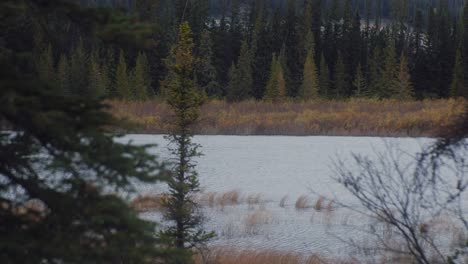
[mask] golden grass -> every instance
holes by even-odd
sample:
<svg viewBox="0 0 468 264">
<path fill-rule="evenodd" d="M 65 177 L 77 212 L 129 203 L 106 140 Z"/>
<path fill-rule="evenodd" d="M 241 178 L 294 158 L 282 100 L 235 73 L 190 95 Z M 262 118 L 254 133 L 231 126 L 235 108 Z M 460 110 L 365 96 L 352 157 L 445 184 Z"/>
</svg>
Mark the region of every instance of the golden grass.
<svg viewBox="0 0 468 264">
<path fill-rule="evenodd" d="M 168 194 L 160 194 L 156 195 L 147 195 L 139 196 L 132 200 L 130 204 L 132 208 L 133 208 L 138 212 L 144 212 L 157 210 L 161 209 L 161 208 L 165 202 L 166 203 L 170 197 Z"/>
<path fill-rule="evenodd" d="M 465 108 L 464 99 L 447 99 L 399 102 L 395 100 L 352 99 L 347 101 L 322 101 L 296 102 L 290 101 L 278 103 L 250 101 L 235 103 L 228 103 L 224 101 L 214 100 L 208 102 L 202 107 L 199 124 L 194 129 L 194 133 L 212 135 L 216 134 L 229 135 L 325 135 L 348 136 L 437 136 L 448 126 L 452 123 L 454 117 L 462 113 Z M 159 100 L 144 102 L 128 102 L 110 101 L 111 113 L 120 118 L 124 118 L 138 125 L 132 132 L 145 133 L 166 134 L 170 129 L 168 124 L 172 114 L 168 105 Z"/>
<path fill-rule="evenodd" d="M 296 209 L 306 209 L 311 207 L 310 201 L 308 197 L 305 195 L 300 195 L 296 201 L 295 205 Z"/>
<path fill-rule="evenodd" d="M 310 256 L 303 256 L 299 254 L 288 252 L 284 252 L 272 250 L 235 250 L 237 249 L 219 247 L 209 250 L 204 259 L 199 255 L 194 255 L 194 263 L 197 264 L 356 264 L 361 262 L 352 259 L 348 260 L 333 260 L 314 255 Z"/>
</svg>

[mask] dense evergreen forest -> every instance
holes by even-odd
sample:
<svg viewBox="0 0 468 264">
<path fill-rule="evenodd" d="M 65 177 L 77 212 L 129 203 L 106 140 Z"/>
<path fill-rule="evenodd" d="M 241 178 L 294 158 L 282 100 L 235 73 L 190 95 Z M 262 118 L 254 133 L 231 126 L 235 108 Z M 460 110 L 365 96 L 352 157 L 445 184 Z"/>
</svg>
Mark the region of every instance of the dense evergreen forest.
<svg viewBox="0 0 468 264">
<path fill-rule="evenodd" d="M 218 0 L 81 0 L 83 6 L 112 8 L 138 22 L 152 25 L 152 40 L 141 45 L 127 44 L 124 49 L 104 47 L 97 39 L 85 38 L 73 24 L 60 24 L 60 12 L 50 13 L 45 21 L 40 21 L 41 27 L 30 27 L 31 42 L 20 45 L 34 45 L 39 71 L 44 79 L 55 82 L 67 94 L 86 93 L 95 97 L 105 96 L 127 100 L 143 100 L 156 96 L 163 96 L 171 77 L 167 69 L 170 62 L 170 51 L 177 37 L 177 28 L 181 21 L 188 21 L 193 32 L 197 59 L 192 71 L 199 90 L 209 96 L 235 101 L 253 98 L 274 101 L 290 98 L 307 99 L 340 99 L 352 97 L 411 99 L 456 97 L 468 95 L 465 84 L 468 76 L 468 33 L 468 9 L 461 0 Z M 52 39 L 51 43 L 42 39 Z"/>
</svg>

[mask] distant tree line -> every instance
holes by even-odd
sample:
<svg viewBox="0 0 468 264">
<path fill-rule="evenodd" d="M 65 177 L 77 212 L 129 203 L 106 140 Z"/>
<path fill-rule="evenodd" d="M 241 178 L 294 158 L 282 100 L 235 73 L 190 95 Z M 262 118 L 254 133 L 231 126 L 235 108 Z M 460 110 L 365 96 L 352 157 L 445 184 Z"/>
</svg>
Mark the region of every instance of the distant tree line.
<svg viewBox="0 0 468 264">
<path fill-rule="evenodd" d="M 45 22 L 54 34 L 52 44 L 41 41 L 41 32 L 35 30 L 38 63 L 44 78 L 51 78 L 64 87 L 71 88 L 65 93 L 88 93 L 92 96 L 104 96 L 127 100 L 143 100 L 156 96 L 165 96 L 170 78 L 166 63 L 176 40 L 178 25 L 187 20 L 193 32 L 196 59 L 193 71 L 199 92 L 214 97 L 235 101 L 254 98 L 274 101 L 287 98 L 308 99 L 341 99 L 357 97 L 408 99 L 466 97 L 468 93 L 465 85 L 468 73 L 468 29 L 468 9 L 461 0 L 433 0 L 429 1 L 413 0 L 374 1 L 368 0 L 289 0 L 285 1 L 253 0 L 248 1 L 236 0 L 215 1 L 203 0 L 113 0 L 82 1 L 83 6 L 109 6 L 134 20 L 152 25 L 152 40 L 138 46 L 128 43 L 125 48 L 103 48 L 98 40 L 82 38 L 79 30 L 67 25 L 59 25 L 55 22 L 60 14 L 51 14 Z"/>
</svg>

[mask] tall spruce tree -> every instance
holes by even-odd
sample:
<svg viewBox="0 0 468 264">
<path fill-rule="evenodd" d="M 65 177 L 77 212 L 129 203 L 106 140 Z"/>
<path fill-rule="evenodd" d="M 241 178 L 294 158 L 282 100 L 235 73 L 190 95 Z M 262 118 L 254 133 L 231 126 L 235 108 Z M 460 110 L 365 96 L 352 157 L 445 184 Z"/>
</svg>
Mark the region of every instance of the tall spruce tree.
<svg viewBox="0 0 468 264">
<path fill-rule="evenodd" d="M 57 67 L 57 74 L 56 72 L 57 80 L 57 84 L 60 89 L 60 92 L 65 95 L 71 95 L 70 86 L 70 74 L 68 57 L 64 54 L 61 54 Z"/>
<path fill-rule="evenodd" d="M 396 57 L 396 53 L 394 41 L 393 39 L 390 39 L 388 44 L 385 50 L 385 59 L 383 69 L 380 76 L 380 86 L 383 88 L 378 96 L 380 98 L 387 98 L 392 97 L 392 93 L 397 90 L 399 90 L 398 85 L 398 63 Z"/>
<path fill-rule="evenodd" d="M 140 101 L 144 101 L 144 100 L 148 99 L 148 94 L 151 89 L 151 83 L 152 83 L 148 61 L 146 54 L 142 52 L 140 52 L 137 57 L 135 67 L 133 71 L 132 82 L 133 89 L 134 93 L 133 99 Z"/>
<path fill-rule="evenodd" d="M 345 97 L 345 93 L 347 89 L 346 76 L 346 67 L 341 56 L 341 54 L 338 54 L 338 58 L 335 66 L 334 77 L 335 75 L 334 82 L 335 98 L 339 99 Z"/>
<path fill-rule="evenodd" d="M 215 234 L 205 232 L 201 226 L 203 217 L 193 196 L 200 191 L 198 176 L 195 167 L 194 158 L 200 156 L 199 145 L 193 142 L 193 128 L 199 117 L 199 109 L 203 101 L 194 81 L 195 59 L 193 55 L 194 44 L 190 27 L 187 22 L 183 22 L 179 28 L 177 43 L 171 49 L 167 65 L 173 77 L 168 85 L 168 94 L 167 101 L 174 113 L 174 118 L 171 122 L 171 131 L 168 137 L 170 141 L 170 150 L 173 156 L 173 164 L 172 173 L 168 181 L 170 196 L 164 203 L 164 218 L 172 222 L 162 233 L 164 237 L 169 239 L 177 249 L 194 249 L 206 242 Z M 178 263 L 187 263 L 191 258 L 178 260 Z"/>
<path fill-rule="evenodd" d="M 94 54 L 90 57 L 89 63 L 88 78 L 88 84 L 87 95 L 88 97 L 93 99 L 100 98 L 104 96 L 106 92 L 106 86 L 104 74 L 105 74 L 102 70 L 98 61 L 97 60 L 97 56 L 98 55 Z"/>
<path fill-rule="evenodd" d="M 131 100 L 132 98 L 132 93 L 130 85 L 130 80 L 127 69 L 127 65 L 125 57 L 125 54 L 123 50 L 120 50 L 119 56 L 119 60 L 118 65 L 116 71 L 115 81 L 116 93 L 119 99 L 124 100 Z"/>
<path fill-rule="evenodd" d="M 306 39 L 307 40 L 305 44 L 306 45 L 307 53 L 306 60 L 304 65 L 303 76 L 303 81 L 301 86 L 299 95 L 303 100 L 317 99 L 319 95 L 319 80 L 314 56 L 315 52 L 315 44 L 313 34 L 309 29 Z"/>
<path fill-rule="evenodd" d="M 393 92 L 392 97 L 401 100 L 408 100 L 412 98 L 414 92 L 410 73 L 405 55 L 402 52 L 400 59 L 400 63 L 398 75 L 398 80 L 396 85 L 395 86 L 396 90 Z"/>
<path fill-rule="evenodd" d="M 330 96 L 330 74 L 329 67 L 327 63 L 323 53 L 321 54 L 320 63 L 320 73 L 319 78 L 320 78 L 319 82 L 320 86 L 320 93 L 322 97 L 327 98 Z"/>
<path fill-rule="evenodd" d="M 360 97 L 362 97 L 366 95 L 367 91 L 367 87 L 365 77 L 363 74 L 362 68 L 361 64 L 359 64 L 356 72 L 355 79 L 354 77 L 353 85 L 355 89 L 355 96 Z"/>
<path fill-rule="evenodd" d="M 253 82 L 252 69 L 252 54 L 251 54 L 248 42 L 244 40 L 241 45 L 241 49 L 238 61 L 236 68 L 236 73 L 234 74 L 235 80 L 231 80 L 231 82 L 229 86 L 230 88 L 228 92 L 228 100 L 233 101 L 237 101 L 245 99 L 250 96 Z"/>
<path fill-rule="evenodd" d="M 216 69 L 213 65 L 213 54 L 211 36 L 209 31 L 205 31 L 202 33 L 200 46 L 198 50 L 198 59 L 196 65 L 196 80 L 199 88 L 210 96 L 222 96 L 221 90 L 218 83 L 216 73 Z"/>
<path fill-rule="evenodd" d="M 270 78 L 267 84 L 266 90 L 265 91 L 264 100 L 278 102 L 286 97 L 286 84 L 282 67 L 281 63 L 275 54 L 273 55 L 271 66 Z"/>
<path fill-rule="evenodd" d="M 453 97 L 466 97 L 468 94 L 465 84 L 465 80 L 464 75 L 465 74 L 463 61 L 462 56 L 461 48 L 458 48 L 457 51 L 453 70 L 452 79 L 450 90 L 450 95 Z"/>
</svg>

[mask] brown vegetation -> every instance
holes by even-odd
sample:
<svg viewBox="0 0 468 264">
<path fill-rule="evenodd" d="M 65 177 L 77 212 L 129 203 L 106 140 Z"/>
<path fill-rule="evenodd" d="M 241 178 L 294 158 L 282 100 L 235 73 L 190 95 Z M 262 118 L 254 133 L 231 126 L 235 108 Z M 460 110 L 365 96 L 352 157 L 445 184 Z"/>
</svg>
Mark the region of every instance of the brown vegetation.
<svg viewBox="0 0 468 264">
<path fill-rule="evenodd" d="M 212 100 L 202 107 L 200 123 L 195 127 L 196 134 L 217 135 L 313 135 L 358 136 L 436 136 L 453 121 L 450 117 L 455 117 L 462 113 L 464 109 L 463 101 L 453 99 L 441 100 L 407 101 L 359 99 L 353 99 L 346 101 L 320 101 L 298 102 L 289 101 L 276 103 L 269 102 L 247 101 L 236 103 L 228 103 L 224 101 Z M 129 120 L 137 125 L 129 132 L 164 134 L 169 132 L 168 121 L 171 116 L 170 108 L 163 102 L 156 100 L 145 102 L 122 102 L 114 101 L 110 102 L 112 112 L 115 116 Z"/>
<path fill-rule="evenodd" d="M 307 257 L 297 254 L 289 252 L 285 252 L 270 250 L 237 250 L 229 248 L 216 248 L 210 250 L 203 259 L 200 255 L 194 256 L 194 264 L 206 264 L 204 263 L 212 264 L 354 264 L 360 263 L 358 260 L 331 260 L 314 255 Z"/>
<path fill-rule="evenodd" d="M 132 200 L 130 205 L 138 212 L 144 212 L 157 210 L 161 209 L 162 205 L 167 202 L 170 198 L 170 194 L 159 194 L 157 195 L 147 195 L 139 196 Z"/>
</svg>

